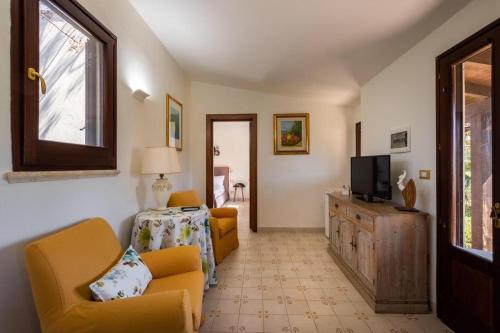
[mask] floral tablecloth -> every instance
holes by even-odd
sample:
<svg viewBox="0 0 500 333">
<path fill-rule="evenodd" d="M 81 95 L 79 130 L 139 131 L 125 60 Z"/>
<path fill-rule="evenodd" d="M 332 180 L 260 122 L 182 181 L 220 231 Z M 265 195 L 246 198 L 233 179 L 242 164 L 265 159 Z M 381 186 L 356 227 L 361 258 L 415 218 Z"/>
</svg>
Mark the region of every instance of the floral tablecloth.
<svg viewBox="0 0 500 333">
<path fill-rule="evenodd" d="M 209 210 L 205 205 L 200 210 L 188 212 L 184 212 L 179 208 L 169 208 L 165 211 L 160 211 L 148 210 L 141 212 L 136 215 L 132 231 L 131 244 L 138 252 L 146 252 L 166 248 L 187 245 L 197 245 L 200 247 L 202 267 L 205 277 L 205 289 L 209 289 L 209 285 L 217 284 L 216 270 L 211 236 L 209 222 Z"/>
</svg>

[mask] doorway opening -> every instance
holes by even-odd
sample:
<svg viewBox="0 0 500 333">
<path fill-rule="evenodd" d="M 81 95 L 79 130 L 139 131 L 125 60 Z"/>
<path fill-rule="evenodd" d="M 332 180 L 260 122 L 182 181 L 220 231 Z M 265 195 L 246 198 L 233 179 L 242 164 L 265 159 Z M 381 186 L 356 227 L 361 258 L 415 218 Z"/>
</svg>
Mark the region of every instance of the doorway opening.
<svg viewBox="0 0 500 333">
<path fill-rule="evenodd" d="M 238 209 L 238 224 L 242 226 L 248 226 L 252 231 L 257 232 L 257 114 L 229 114 L 221 115 L 211 114 L 206 116 L 206 201 L 210 208 L 233 207 Z"/>
</svg>

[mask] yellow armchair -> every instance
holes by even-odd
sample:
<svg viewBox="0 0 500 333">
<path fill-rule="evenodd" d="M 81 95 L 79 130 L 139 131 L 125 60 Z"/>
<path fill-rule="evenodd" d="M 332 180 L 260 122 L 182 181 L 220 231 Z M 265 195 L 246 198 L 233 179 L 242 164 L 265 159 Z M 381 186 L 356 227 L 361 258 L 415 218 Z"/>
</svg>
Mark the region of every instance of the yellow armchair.
<svg viewBox="0 0 500 333">
<path fill-rule="evenodd" d="M 141 254 L 143 260 L 152 273 L 153 279 L 142 296 L 104 302 L 97 302 L 92 300 L 89 284 L 104 274 L 122 256 L 122 249 L 110 226 L 103 219 L 95 218 L 84 222 L 30 244 L 25 248 L 25 256 L 35 302 L 43 333 L 88 332 L 96 333 L 105 332 L 137 333 L 148 332 L 176 332 L 180 333 L 197 332 L 200 325 L 204 281 L 198 247 L 192 246 L 172 248 Z"/>
<path fill-rule="evenodd" d="M 230 254 L 233 250 L 239 247 L 237 224 L 237 219 L 238 211 L 234 208 L 222 207 L 224 208 L 214 208 L 210 209 L 211 214 L 210 223 L 211 235 L 214 251 L 215 260 L 218 265 L 223 261 L 223 258 Z M 177 192 L 172 194 L 168 203 L 168 207 L 191 206 L 200 206 L 202 203 L 195 191 L 190 190 L 190 191 Z"/>
<path fill-rule="evenodd" d="M 222 262 L 224 257 L 230 254 L 235 249 L 239 247 L 237 224 L 237 219 L 238 211 L 234 208 L 212 208 L 210 222 L 212 240 L 214 244 L 214 253 L 215 259 L 218 264 Z"/>
<path fill-rule="evenodd" d="M 172 207 L 193 206 L 201 206 L 202 202 L 196 192 L 191 190 L 187 190 L 189 191 L 185 191 L 172 193 L 167 204 L 167 207 Z"/>
</svg>

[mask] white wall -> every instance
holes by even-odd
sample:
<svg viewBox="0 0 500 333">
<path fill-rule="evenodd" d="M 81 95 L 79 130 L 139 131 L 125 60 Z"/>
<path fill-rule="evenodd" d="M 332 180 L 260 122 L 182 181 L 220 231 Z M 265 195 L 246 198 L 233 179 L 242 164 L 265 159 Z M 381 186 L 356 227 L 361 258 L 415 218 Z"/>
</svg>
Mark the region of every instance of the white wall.
<svg viewBox="0 0 500 333">
<path fill-rule="evenodd" d="M 165 93 L 169 92 L 185 103 L 185 121 L 190 122 L 187 110 L 189 94 L 189 80 L 174 62 L 168 53 L 127 1 L 117 0 L 86 0 L 81 3 L 118 36 L 118 167 L 121 171 L 119 177 L 10 185 L 0 179 L 0 218 L 2 230 L 0 234 L 0 332 L 38 332 L 39 328 L 23 258 L 23 248 L 27 242 L 90 217 L 102 216 L 110 222 L 124 245 L 129 241 L 131 219 L 139 209 L 154 204 L 148 189 L 153 178 L 137 176 L 134 160 L 137 148 L 147 145 L 165 145 Z M 10 103 L 10 0 L 0 0 L 0 65 L 0 174 L 11 170 Z M 184 172 L 171 178 L 177 188 L 190 188 L 188 139 L 181 154 L 181 161 Z M 152 96 L 142 103 L 132 97 L 131 89 L 142 88 Z"/>
<path fill-rule="evenodd" d="M 258 119 L 258 227 L 323 227 L 323 192 L 326 188 L 346 183 L 347 148 L 346 115 L 342 108 L 301 99 L 254 92 L 197 82 L 193 82 L 191 86 L 190 131 L 192 145 L 191 156 L 193 187 L 205 198 L 205 114 L 250 113 L 257 113 Z M 311 146 L 310 155 L 273 155 L 273 113 L 310 112 Z"/>
<path fill-rule="evenodd" d="M 213 137 L 214 145 L 218 145 L 220 149 L 220 156 L 214 156 L 214 166 L 230 166 L 229 179 L 229 190 L 232 199 L 234 191 L 233 184 L 241 182 L 246 185 L 244 190 L 245 198 L 249 198 L 249 171 L 250 151 L 249 122 L 215 122 L 213 128 Z M 238 189 L 237 197 L 241 200 L 241 191 Z"/>
<path fill-rule="evenodd" d="M 401 202 L 401 197 L 395 186 L 397 175 L 403 169 L 408 169 L 410 177 L 416 180 L 417 193 L 417 207 L 432 214 L 429 222 L 431 241 L 430 247 L 431 257 L 431 299 L 435 303 L 435 288 L 436 242 L 435 238 L 436 192 L 436 157 L 435 88 L 435 57 L 496 19 L 500 16 L 500 0 L 476 0 L 468 5 L 379 74 L 362 87 L 361 115 L 362 121 L 362 153 L 365 155 L 389 153 L 389 130 L 407 125 L 411 126 L 411 153 L 392 155 L 393 165 L 392 176 L 395 199 Z M 430 169 L 432 178 L 428 181 L 418 179 L 418 169 Z"/>
</svg>

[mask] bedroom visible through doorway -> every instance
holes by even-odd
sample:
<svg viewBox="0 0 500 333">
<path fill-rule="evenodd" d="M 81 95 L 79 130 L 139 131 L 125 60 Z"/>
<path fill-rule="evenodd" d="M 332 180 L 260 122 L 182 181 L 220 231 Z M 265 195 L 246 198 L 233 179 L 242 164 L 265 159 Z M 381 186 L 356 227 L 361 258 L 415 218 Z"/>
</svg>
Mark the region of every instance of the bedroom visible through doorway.
<svg viewBox="0 0 500 333">
<path fill-rule="evenodd" d="M 249 214 L 249 210 L 242 208 L 250 202 L 249 189 L 250 185 L 249 182 L 250 170 L 249 166 L 250 140 L 249 132 L 250 124 L 248 121 L 236 121 L 232 122 L 214 122 L 213 127 L 214 157 L 214 180 L 213 184 L 214 198 L 214 207 L 229 207 L 240 208 L 239 217 L 248 220 L 248 216 L 244 216 L 244 213 Z"/>
<path fill-rule="evenodd" d="M 252 114 L 242 115 L 207 115 L 207 204 L 212 207 L 232 207 L 238 209 L 238 224 L 242 227 L 248 227 L 257 232 L 256 210 L 257 204 L 256 199 L 257 193 L 256 189 L 257 185 L 256 180 L 256 132 L 256 115 Z"/>
</svg>

